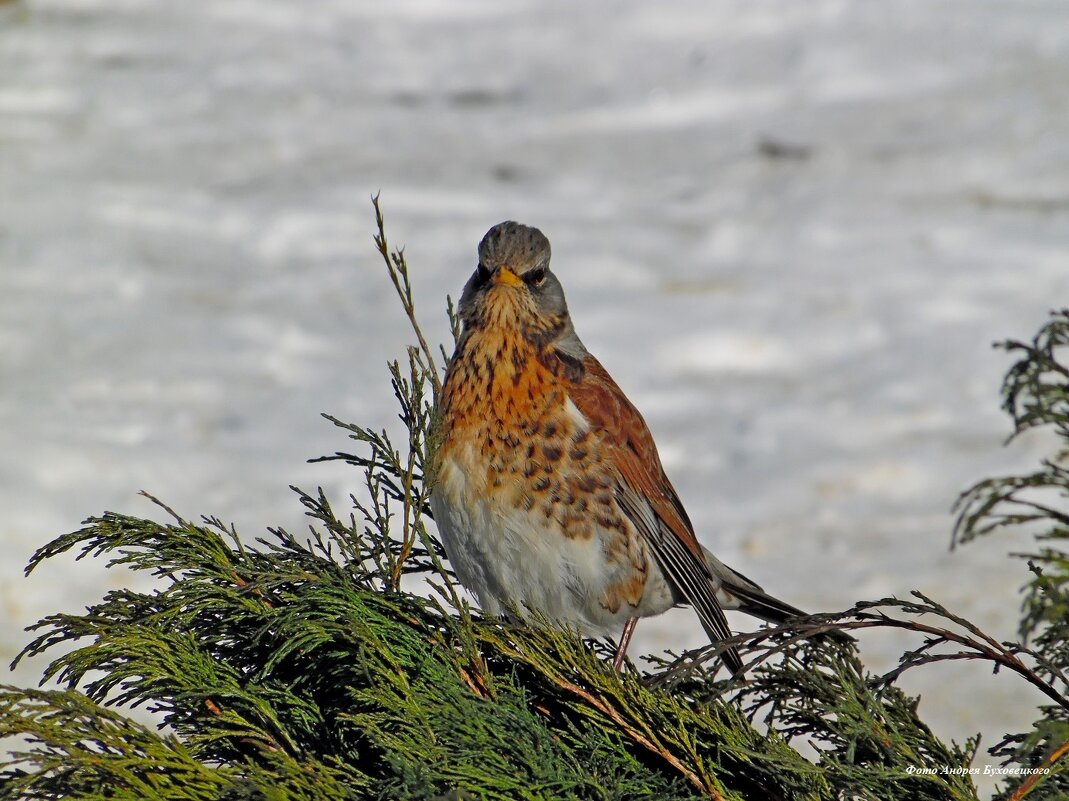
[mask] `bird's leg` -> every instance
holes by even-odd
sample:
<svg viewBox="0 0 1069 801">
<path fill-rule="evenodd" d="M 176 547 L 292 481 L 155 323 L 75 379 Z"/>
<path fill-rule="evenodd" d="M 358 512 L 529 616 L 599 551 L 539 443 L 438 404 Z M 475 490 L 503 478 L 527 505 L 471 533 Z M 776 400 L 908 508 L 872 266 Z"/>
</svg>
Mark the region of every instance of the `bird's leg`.
<svg viewBox="0 0 1069 801">
<path fill-rule="evenodd" d="M 617 672 L 621 671 L 628 647 L 631 640 L 638 621 L 638 617 L 630 617 L 625 624 L 613 663 L 614 668 Z"/>
</svg>

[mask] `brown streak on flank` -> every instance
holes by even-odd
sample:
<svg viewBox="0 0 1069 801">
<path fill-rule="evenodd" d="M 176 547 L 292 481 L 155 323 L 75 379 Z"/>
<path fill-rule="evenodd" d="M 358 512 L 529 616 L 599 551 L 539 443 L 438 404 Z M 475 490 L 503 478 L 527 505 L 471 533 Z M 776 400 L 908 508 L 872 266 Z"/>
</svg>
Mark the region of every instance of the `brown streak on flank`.
<svg viewBox="0 0 1069 801">
<path fill-rule="evenodd" d="M 577 489 L 582 493 L 586 493 L 593 492 L 597 485 L 595 479 L 588 473 L 584 473 L 573 481 Z"/>
<path fill-rule="evenodd" d="M 646 586 L 646 575 L 642 572 L 634 572 L 627 578 L 610 585 L 607 589 L 600 604 L 614 613 L 620 608 L 621 604 L 625 603 L 632 608 L 637 608 L 641 602 Z"/>
<path fill-rule="evenodd" d="M 595 515 L 595 522 L 601 527 L 608 530 L 624 531 L 624 527 L 622 523 L 617 517 L 599 513 Z"/>
<path fill-rule="evenodd" d="M 543 445 L 542 449 L 542 453 L 547 462 L 555 462 L 560 460 L 562 456 L 562 452 L 561 448 L 554 446 Z"/>
<path fill-rule="evenodd" d="M 631 577 L 623 584 L 622 593 L 627 603 L 633 608 L 639 605 L 645 592 L 646 582 L 647 578 L 645 572 L 640 571 L 631 574 Z"/>
<path fill-rule="evenodd" d="M 618 591 L 611 587 L 599 604 L 603 608 L 615 616 L 621 605 L 621 600 L 618 596 Z"/>
</svg>

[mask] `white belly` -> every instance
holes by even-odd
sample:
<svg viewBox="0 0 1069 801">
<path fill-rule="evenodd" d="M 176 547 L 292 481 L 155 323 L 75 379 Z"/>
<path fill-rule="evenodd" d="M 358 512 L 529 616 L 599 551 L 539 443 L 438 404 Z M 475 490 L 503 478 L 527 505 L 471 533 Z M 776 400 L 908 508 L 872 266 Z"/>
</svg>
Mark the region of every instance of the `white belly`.
<svg viewBox="0 0 1069 801">
<path fill-rule="evenodd" d="M 628 617 L 658 614 L 673 606 L 672 594 L 657 565 L 651 559 L 649 578 L 639 609 L 624 603 L 611 611 L 603 603 L 609 583 L 620 579 L 623 565 L 607 563 L 601 537 L 618 536 L 618 532 L 596 531 L 592 538 L 565 538 L 555 520 L 548 519 L 537 507 L 530 511 L 503 504 L 476 492 L 461 464 L 454 458 L 444 459 L 430 503 L 448 557 L 459 581 L 476 595 L 486 614 L 503 614 L 515 605 L 523 615 L 525 605 L 537 610 L 556 622 L 573 627 L 590 636 L 617 636 Z"/>
</svg>

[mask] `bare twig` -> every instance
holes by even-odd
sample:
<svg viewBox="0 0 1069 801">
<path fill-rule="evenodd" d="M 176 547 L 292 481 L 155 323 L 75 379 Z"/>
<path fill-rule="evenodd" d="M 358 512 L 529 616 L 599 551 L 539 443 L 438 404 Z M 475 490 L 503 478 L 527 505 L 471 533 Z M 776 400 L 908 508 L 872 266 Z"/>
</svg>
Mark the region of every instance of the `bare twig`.
<svg viewBox="0 0 1069 801">
<path fill-rule="evenodd" d="M 379 201 L 379 194 L 371 197 L 376 217 L 377 232 L 374 237 L 374 242 L 386 265 L 389 275 L 419 343 L 419 347 L 427 363 L 428 370 L 434 389 L 435 400 L 437 400 L 442 388 L 440 375 L 431 349 L 428 345 L 416 317 L 414 301 L 408 272 L 408 268 L 403 249 L 391 250 L 385 233 L 384 220 Z"/>
<path fill-rule="evenodd" d="M 156 505 L 163 509 L 181 525 L 187 525 L 187 521 L 183 519 L 180 515 L 169 506 L 158 498 L 145 490 L 141 490 L 137 493 L 146 498 Z"/>
<path fill-rule="evenodd" d="M 758 654 L 744 665 L 744 672 L 748 672 L 801 642 L 832 630 L 852 631 L 873 628 L 896 628 L 928 635 L 929 639 L 918 648 L 903 655 L 898 666 L 878 679 L 881 685 L 893 684 L 904 672 L 920 665 L 943 661 L 970 660 L 987 660 L 1015 672 L 1064 709 L 1069 710 L 1069 697 L 1045 680 L 1022 660 L 1019 653 L 1037 660 L 1044 670 L 1069 687 L 1069 679 L 1039 654 L 1021 645 L 1006 646 L 985 633 L 973 624 L 920 593 L 913 592 L 922 603 L 891 598 L 857 605 L 837 615 L 824 615 L 766 628 L 755 633 L 739 634 L 713 646 L 683 655 L 658 676 L 658 684 L 664 685 L 681 679 L 699 665 L 715 658 L 729 646 L 739 646 Z M 928 614 L 940 616 L 966 629 L 968 634 L 914 620 L 895 618 L 878 608 L 887 606 L 898 608 L 910 614 Z M 967 650 L 946 653 L 932 652 L 934 648 L 947 642 L 958 645 Z"/>
</svg>

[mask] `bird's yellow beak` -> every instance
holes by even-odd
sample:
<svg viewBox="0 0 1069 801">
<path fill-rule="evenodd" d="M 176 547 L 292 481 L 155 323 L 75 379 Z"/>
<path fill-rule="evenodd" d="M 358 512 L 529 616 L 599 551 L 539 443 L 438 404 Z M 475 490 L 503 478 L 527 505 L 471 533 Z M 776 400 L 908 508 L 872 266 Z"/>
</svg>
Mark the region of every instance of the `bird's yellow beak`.
<svg viewBox="0 0 1069 801">
<path fill-rule="evenodd" d="M 522 279 L 515 273 L 507 267 L 501 267 L 491 275 L 491 283 L 495 285 L 503 285 L 517 287 L 524 285 Z"/>
</svg>

